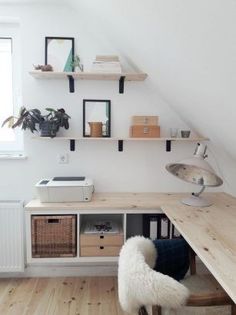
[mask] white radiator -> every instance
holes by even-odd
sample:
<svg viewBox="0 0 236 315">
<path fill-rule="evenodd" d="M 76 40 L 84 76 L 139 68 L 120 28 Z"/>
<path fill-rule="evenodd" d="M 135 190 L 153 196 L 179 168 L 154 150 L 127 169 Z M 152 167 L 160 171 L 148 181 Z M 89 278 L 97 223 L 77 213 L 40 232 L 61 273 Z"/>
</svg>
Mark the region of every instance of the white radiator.
<svg viewBox="0 0 236 315">
<path fill-rule="evenodd" d="M 20 201 L 0 201 L 0 272 L 20 272 L 24 270 L 24 261 L 23 238 L 23 203 Z"/>
</svg>

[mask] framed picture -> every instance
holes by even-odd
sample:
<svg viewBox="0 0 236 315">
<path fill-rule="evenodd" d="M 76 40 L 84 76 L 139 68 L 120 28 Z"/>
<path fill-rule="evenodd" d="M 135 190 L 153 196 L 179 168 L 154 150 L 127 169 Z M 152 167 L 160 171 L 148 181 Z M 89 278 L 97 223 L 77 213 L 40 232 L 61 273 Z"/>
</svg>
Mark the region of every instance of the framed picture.
<svg viewBox="0 0 236 315">
<path fill-rule="evenodd" d="M 84 99 L 83 102 L 83 136 L 86 137 L 110 137 L 111 135 L 111 101 L 109 100 L 102 100 Z"/>
<path fill-rule="evenodd" d="M 49 64 L 53 67 L 53 71 L 60 72 L 70 72 L 74 71 L 72 64 L 72 62 L 74 59 L 74 38 L 68 37 L 45 37 L 45 65 Z"/>
</svg>

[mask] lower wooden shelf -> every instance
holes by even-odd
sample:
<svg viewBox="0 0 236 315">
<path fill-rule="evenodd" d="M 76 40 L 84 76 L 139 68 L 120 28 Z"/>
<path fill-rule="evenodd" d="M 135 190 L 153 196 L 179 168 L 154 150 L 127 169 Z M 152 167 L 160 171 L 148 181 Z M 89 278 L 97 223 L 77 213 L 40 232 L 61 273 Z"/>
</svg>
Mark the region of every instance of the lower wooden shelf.
<svg viewBox="0 0 236 315">
<path fill-rule="evenodd" d="M 144 141 L 152 142 L 150 141 L 157 142 L 166 142 L 166 152 L 170 152 L 171 150 L 171 144 L 173 141 L 176 142 L 194 142 L 209 141 L 209 138 L 203 137 L 181 138 L 172 138 L 168 137 L 154 138 L 143 138 L 117 137 L 97 137 L 99 138 L 91 137 L 72 137 L 74 136 L 68 137 L 56 137 L 52 138 L 48 137 L 43 137 L 35 136 L 34 139 L 42 140 L 55 141 L 69 140 L 70 142 L 70 149 L 71 151 L 75 151 L 75 141 L 117 141 L 118 143 L 118 151 L 121 152 L 123 151 L 123 143 L 127 141 L 139 141 L 146 142 Z"/>
</svg>

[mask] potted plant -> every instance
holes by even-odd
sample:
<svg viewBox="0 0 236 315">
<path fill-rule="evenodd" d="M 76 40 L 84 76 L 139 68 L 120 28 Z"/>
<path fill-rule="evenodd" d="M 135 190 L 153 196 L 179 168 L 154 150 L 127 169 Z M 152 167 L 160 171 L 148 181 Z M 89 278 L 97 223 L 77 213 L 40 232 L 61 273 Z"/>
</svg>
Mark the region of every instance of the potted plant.
<svg viewBox="0 0 236 315">
<path fill-rule="evenodd" d="M 24 130 L 28 129 L 32 132 L 40 130 L 40 136 L 45 137 L 55 137 L 57 132 L 61 126 L 67 129 L 69 128 L 69 121 L 70 117 L 63 108 L 56 110 L 52 108 L 48 108 L 44 109 L 49 113 L 42 115 L 41 111 L 37 109 L 32 109 L 28 110 L 24 107 L 20 108 L 19 117 L 11 116 L 9 117 L 3 122 L 2 127 L 8 122 L 8 127 L 13 128 L 20 127 Z"/>
<path fill-rule="evenodd" d="M 65 111 L 63 108 L 57 110 L 50 108 L 45 108 L 48 112 L 48 114 L 43 116 L 43 120 L 39 123 L 39 126 L 41 133 L 40 135 L 43 137 L 48 137 L 46 136 L 54 137 L 57 135 L 56 134 L 60 127 L 64 127 L 65 129 L 69 129 L 69 121 L 70 117 Z"/>
</svg>

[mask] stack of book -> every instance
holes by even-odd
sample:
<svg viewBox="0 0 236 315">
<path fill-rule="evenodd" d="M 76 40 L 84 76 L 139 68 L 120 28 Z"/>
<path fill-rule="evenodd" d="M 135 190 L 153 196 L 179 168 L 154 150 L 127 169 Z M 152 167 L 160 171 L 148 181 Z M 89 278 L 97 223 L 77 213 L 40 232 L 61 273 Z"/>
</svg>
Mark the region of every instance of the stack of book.
<svg viewBox="0 0 236 315">
<path fill-rule="evenodd" d="M 105 56 L 98 55 L 100 56 L 96 56 L 96 60 L 93 62 L 91 71 L 93 72 L 100 73 L 122 73 L 120 61 L 118 56 L 109 55 Z"/>
<path fill-rule="evenodd" d="M 84 234 L 88 234 L 107 233 L 119 233 L 121 229 L 121 228 L 118 223 L 119 222 L 109 221 L 89 221 L 84 224 L 82 229 Z"/>
</svg>

